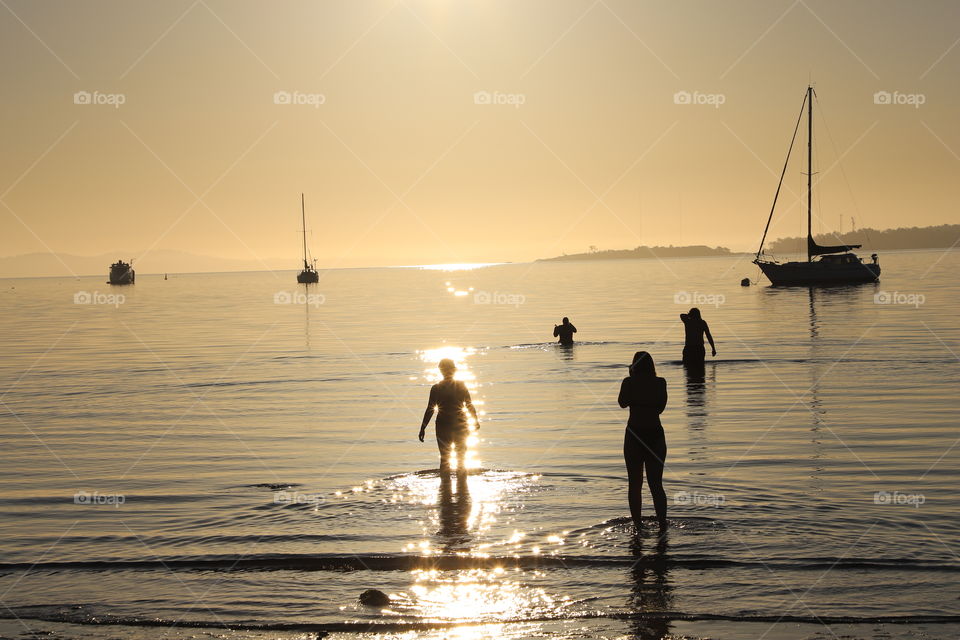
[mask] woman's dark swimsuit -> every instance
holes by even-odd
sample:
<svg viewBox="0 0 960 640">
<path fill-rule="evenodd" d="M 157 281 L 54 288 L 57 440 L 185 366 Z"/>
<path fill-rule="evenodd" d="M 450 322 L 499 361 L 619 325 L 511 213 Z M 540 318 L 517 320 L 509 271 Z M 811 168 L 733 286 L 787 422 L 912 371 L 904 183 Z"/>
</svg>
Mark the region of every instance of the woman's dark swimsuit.
<svg viewBox="0 0 960 640">
<path fill-rule="evenodd" d="M 468 390 L 462 381 L 452 380 L 444 380 L 434 385 L 431 389 L 428 405 L 437 407 L 436 426 L 436 435 L 439 448 L 442 456 L 447 456 L 455 445 L 457 451 L 464 451 L 466 444 L 466 440 L 469 434 L 469 427 L 463 405 L 472 406 L 472 401 Z"/>
<path fill-rule="evenodd" d="M 623 380 L 620 393 L 620 403 L 630 407 L 630 413 L 624 439 L 624 454 L 629 473 L 638 471 L 642 474 L 644 465 L 648 468 L 648 474 L 658 467 L 661 475 L 667 449 L 660 414 L 665 407 L 667 396 L 665 379 L 657 377 L 647 380 L 631 376 Z"/>
</svg>

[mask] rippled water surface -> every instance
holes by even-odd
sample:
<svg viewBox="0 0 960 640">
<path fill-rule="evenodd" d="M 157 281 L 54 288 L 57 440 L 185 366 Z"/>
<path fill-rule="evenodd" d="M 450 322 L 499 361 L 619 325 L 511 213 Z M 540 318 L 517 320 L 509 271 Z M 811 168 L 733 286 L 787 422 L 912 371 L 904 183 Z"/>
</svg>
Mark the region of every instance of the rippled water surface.
<svg viewBox="0 0 960 640">
<path fill-rule="evenodd" d="M 757 275 L 746 259 L 514 264 L 467 269 L 330 270 L 308 290 L 287 273 L 139 276 L 136 286 L 110 289 L 101 278 L 3 280 L 0 445 L 0 596 L 5 635 L 41 630 L 66 636 L 124 637 L 150 633 L 148 625 L 204 626 L 237 636 L 325 631 L 397 637 L 416 631 L 431 637 L 793 637 L 946 638 L 960 635 L 960 522 L 957 518 L 960 330 L 956 318 L 960 252 L 906 252 L 884 255 L 881 284 L 818 290 L 739 286 L 740 277 Z M 670 527 L 663 539 L 646 525 L 635 542 L 628 518 L 621 447 L 626 416 L 615 400 L 633 351 L 650 350 L 668 384 L 666 474 Z M 440 479 L 431 427 L 424 445 L 416 437 L 438 359 L 455 358 L 483 415 L 468 456 L 468 476 Z M 701 380 L 678 365 L 683 335 L 678 313 L 699 305 L 718 342 Z M 551 343 L 553 324 L 566 314 L 577 325 L 579 344 L 566 350 Z M 373 587 L 393 597 L 386 610 L 359 605 L 357 595 Z"/>
</svg>

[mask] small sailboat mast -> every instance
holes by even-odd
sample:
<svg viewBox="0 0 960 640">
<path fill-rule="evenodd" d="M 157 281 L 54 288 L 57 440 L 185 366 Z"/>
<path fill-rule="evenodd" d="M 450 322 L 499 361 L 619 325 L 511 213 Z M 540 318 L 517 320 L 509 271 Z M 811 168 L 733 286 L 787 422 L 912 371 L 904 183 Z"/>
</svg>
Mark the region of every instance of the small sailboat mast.
<svg viewBox="0 0 960 640">
<path fill-rule="evenodd" d="M 813 86 L 808 86 L 806 99 L 808 110 L 808 146 L 807 199 L 807 227 L 808 231 L 807 248 L 807 262 L 812 262 L 811 245 L 814 243 L 812 233 L 812 163 L 813 115 L 812 117 L 813 90 Z"/>
<path fill-rule="evenodd" d="M 307 256 L 306 238 L 305 221 L 305 214 L 304 195 L 305 194 L 301 193 L 301 202 L 302 224 L 303 252 L 303 259 L 304 269 L 308 269 L 309 267 Z"/>
</svg>

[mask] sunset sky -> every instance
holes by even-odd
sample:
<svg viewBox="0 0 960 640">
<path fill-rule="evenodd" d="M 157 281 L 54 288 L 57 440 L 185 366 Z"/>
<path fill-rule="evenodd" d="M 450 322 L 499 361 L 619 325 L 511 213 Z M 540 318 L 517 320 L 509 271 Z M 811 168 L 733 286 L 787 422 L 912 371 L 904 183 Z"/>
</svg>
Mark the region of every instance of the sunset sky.
<svg viewBox="0 0 960 640">
<path fill-rule="evenodd" d="M 609 0 L 349 0 L 277 3 L 215 0 L 123 1 L 118 2 L 5 0 L 0 5 L 3 144 L 0 153 L 0 256 L 49 251 L 81 255 L 176 250 L 285 268 L 297 268 L 300 192 L 305 192 L 311 247 L 321 267 L 526 260 L 599 248 L 627 248 L 642 244 L 707 244 L 755 250 L 807 83 L 813 81 L 821 101 L 814 127 L 821 174 L 816 232 L 861 226 L 880 228 L 957 222 L 960 197 L 960 3 L 847 1 L 642 2 Z M 801 233 L 802 153 L 791 167 L 771 238 Z M 894 104 L 877 104 L 876 92 L 888 92 Z"/>
</svg>

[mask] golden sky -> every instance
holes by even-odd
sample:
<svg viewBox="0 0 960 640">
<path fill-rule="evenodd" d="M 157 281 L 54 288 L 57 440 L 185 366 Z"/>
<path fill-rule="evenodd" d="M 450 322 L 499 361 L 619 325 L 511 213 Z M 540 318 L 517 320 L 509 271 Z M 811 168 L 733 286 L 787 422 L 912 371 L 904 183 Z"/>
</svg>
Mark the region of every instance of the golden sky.
<svg viewBox="0 0 960 640">
<path fill-rule="evenodd" d="M 47 251 L 85 255 L 174 250 L 295 268 L 299 255 L 299 196 L 305 191 L 311 248 L 321 267 L 524 260 L 601 248 L 627 248 L 642 244 L 708 244 L 746 251 L 756 248 L 807 82 L 812 79 L 821 101 L 815 127 L 819 176 L 816 232 L 859 225 L 880 228 L 957 222 L 960 197 L 960 2 L 793 1 L 441 0 L 345 0 L 254 2 L 232 0 L 94 1 L 4 0 L 0 5 L 3 145 L 0 150 L 0 256 Z M 801 233 L 802 153 L 791 167 L 771 238 Z"/>
</svg>

